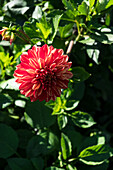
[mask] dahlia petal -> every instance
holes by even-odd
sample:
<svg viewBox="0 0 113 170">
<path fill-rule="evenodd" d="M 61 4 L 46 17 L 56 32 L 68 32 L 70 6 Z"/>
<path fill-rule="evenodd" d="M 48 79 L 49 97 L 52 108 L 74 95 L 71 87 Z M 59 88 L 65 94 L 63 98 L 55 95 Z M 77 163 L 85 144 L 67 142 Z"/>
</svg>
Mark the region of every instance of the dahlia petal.
<svg viewBox="0 0 113 170">
<path fill-rule="evenodd" d="M 24 82 L 23 81 L 23 80 L 18 78 L 18 79 L 15 80 L 15 82 L 20 83 Z"/>
<path fill-rule="evenodd" d="M 29 90 L 26 92 L 25 91 L 25 96 L 28 97 L 29 97 L 33 95 L 33 91 L 31 89 Z"/>
<path fill-rule="evenodd" d="M 24 95 L 25 95 L 25 91 L 24 90 L 20 90 L 20 93 Z"/>
<path fill-rule="evenodd" d="M 35 98 L 38 96 L 40 96 L 43 90 L 44 89 L 40 88 L 36 90 L 34 90 L 33 94 Z"/>
<path fill-rule="evenodd" d="M 19 69 L 15 70 L 15 73 L 13 74 L 22 75 L 24 74 L 24 75 L 28 73 L 24 70 L 20 70 Z"/>
<path fill-rule="evenodd" d="M 33 85 L 28 82 L 23 82 L 19 87 L 20 90 L 25 90 L 25 91 L 31 88 L 32 86 Z"/>
<path fill-rule="evenodd" d="M 49 94 L 47 95 L 52 96 L 52 91 L 50 87 L 47 89 L 47 92 Z"/>
<path fill-rule="evenodd" d="M 54 87 L 53 85 L 52 89 L 53 93 L 58 97 L 60 97 L 61 93 L 61 89 L 57 88 L 59 87 Z"/>
<path fill-rule="evenodd" d="M 39 64 L 32 58 L 30 58 L 29 61 L 29 65 L 34 68 L 36 68 L 34 69 L 40 68 L 40 62 Z"/>
<path fill-rule="evenodd" d="M 30 96 L 31 103 L 32 102 L 34 102 L 38 99 L 36 98 L 32 95 L 33 96 Z"/>
<path fill-rule="evenodd" d="M 47 54 L 48 50 L 47 49 L 47 45 L 43 45 L 41 49 L 40 47 L 39 55 L 41 58 L 45 60 L 45 58 Z"/>
<path fill-rule="evenodd" d="M 69 57 L 67 55 L 63 55 L 64 59 L 64 62 L 68 62 Z"/>
<path fill-rule="evenodd" d="M 40 48 L 41 47 L 37 47 L 35 44 L 32 48 L 32 49 L 35 54 L 37 59 L 37 52 Z"/>
<path fill-rule="evenodd" d="M 73 77 L 73 74 L 70 72 L 68 72 L 62 75 L 67 79 L 69 79 Z"/>
<path fill-rule="evenodd" d="M 59 56 L 58 51 L 59 50 L 55 49 L 52 51 L 53 55 L 53 61 L 54 63 L 55 59 Z"/>
<path fill-rule="evenodd" d="M 29 56 L 27 52 L 23 52 L 21 56 L 20 57 L 21 62 L 26 62 L 27 59 L 28 61 Z"/>
<path fill-rule="evenodd" d="M 63 63 L 64 62 L 64 58 L 59 58 L 61 59 L 56 59 L 55 61 L 57 65 L 59 65 Z"/>
<path fill-rule="evenodd" d="M 50 68 L 53 70 L 55 68 L 56 64 L 57 63 L 54 63 L 50 65 Z"/>
<path fill-rule="evenodd" d="M 68 62 L 68 68 L 70 68 L 72 64 L 72 62 Z"/>
<path fill-rule="evenodd" d="M 21 67 L 21 70 L 23 67 L 24 70 L 29 69 L 31 68 L 29 64 L 30 63 L 24 63 L 22 62 L 19 67 Z"/>
<path fill-rule="evenodd" d="M 36 90 L 40 88 L 41 84 L 39 81 L 38 84 L 34 84 L 32 88 L 34 90 Z"/>
<path fill-rule="evenodd" d="M 58 49 L 58 51 L 59 55 L 63 55 L 64 51 L 62 49 Z"/>
<path fill-rule="evenodd" d="M 33 78 L 34 77 L 26 76 L 22 76 L 21 79 L 23 81 L 31 82 Z"/>
<path fill-rule="evenodd" d="M 31 75 L 35 75 L 34 69 L 28 69 L 25 71 Z"/>
<path fill-rule="evenodd" d="M 59 78 L 57 81 L 58 88 L 59 87 L 63 89 L 67 88 L 68 86 L 68 81 L 66 80 L 61 81 Z"/>
<path fill-rule="evenodd" d="M 50 53 L 55 49 L 53 48 L 55 47 L 52 46 L 48 47 L 48 55 L 50 55 Z"/>
<path fill-rule="evenodd" d="M 51 53 L 45 60 L 45 65 L 48 66 L 53 63 L 53 54 Z"/>
<path fill-rule="evenodd" d="M 38 61 L 40 68 L 44 68 L 45 66 L 45 60 L 41 58 L 39 58 Z"/>
<path fill-rule="evenodd" d="M 54 93 L 52 97 L 51 95 L 51 100 L 55 101 L 57 96 L 56 97 Z"/>
<path fill-rule="evenodd" d="M 33 53 L 35 52 L 31 49 L 29 49 L 28 52 L 29 57 L 32 58 L 36 58 L 36 53 Z"/>
<path fill-rule="evenodd" d="M 45 99 L 45 100 L 47 103 L 50 99 L 50 97 L 47 92 Z"/>
<path fill-rule="evenodd" d="M 36 84 L 37 82 L 37 78 L 33 78 L 31 82 L 32 83 Z"/>
</svg>

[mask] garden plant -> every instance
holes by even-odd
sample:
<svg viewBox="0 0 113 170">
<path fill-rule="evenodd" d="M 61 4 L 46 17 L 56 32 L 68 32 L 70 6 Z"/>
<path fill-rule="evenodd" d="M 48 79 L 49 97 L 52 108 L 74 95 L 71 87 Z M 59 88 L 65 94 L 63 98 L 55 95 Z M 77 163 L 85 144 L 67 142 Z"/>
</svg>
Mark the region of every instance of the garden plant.
<svg viewBox="0 0 113 170">
<path fill-rule="evenodd" d="M 0 170 L 113 170 L 113 0 L 36 0 L 0 0 Z"/>
</svg>

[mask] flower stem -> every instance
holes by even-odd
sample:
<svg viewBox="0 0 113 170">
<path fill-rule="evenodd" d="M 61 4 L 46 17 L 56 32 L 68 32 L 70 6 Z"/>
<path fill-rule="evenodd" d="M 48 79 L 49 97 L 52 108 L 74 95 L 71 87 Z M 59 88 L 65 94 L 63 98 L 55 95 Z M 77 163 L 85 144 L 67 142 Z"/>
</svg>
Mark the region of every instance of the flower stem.
<svg viewBox="0 0 113 170">
<path fill-rule="evenodd" d="M 81 37 L 81 33 L 83 30 L 83 28 L 80 29 L 79 24 L 80 23 L 76 20 L 75 20 L 77 27 L 78 34 L 75 40 L 76 42 L 79 41 L 80 37 Z M 69 55 L 70 54 L 74 44 L 73 36 L 72 38 L 72 39 L 69 44 L 67 50 L 66 54 Z M 73 35 L 75 34 L 76 30 L 74 30 L 73 33 Z"/>
</svg>

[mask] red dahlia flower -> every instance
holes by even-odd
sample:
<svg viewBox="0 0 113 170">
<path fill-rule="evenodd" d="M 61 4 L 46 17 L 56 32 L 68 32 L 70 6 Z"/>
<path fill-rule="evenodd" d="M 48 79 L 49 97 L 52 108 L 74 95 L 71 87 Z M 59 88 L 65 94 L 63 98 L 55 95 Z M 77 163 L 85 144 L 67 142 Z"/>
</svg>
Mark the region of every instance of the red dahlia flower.
<svg viewBox="0 0 113 170">
<path fill-rule="evenodd" d="M 74 75 L 69 71 L 68 71 L 71 66 L 72 62 L 68 62 L 68 57 L 67 55 L 63 55 L 63 50 L 61 49 L 56 49 L 52 47 L 54 46 L 49 46 L 45 44 L 41 47 L 38 47 L 35 45 L 25 53 L 22 54 L 20 58 L 21 62 L 18 66 L 17 64 L 17 69 L 15 70 L 14 75 L 16 78 L 16 82 L 20 83 L 20 84 L 19 88 L 21 93 L 30 98 L 32 102 L 37 100 L 41 101 L 45 100 L 47 102 L 50 100 L 54 100 L 61 95 L 61 89 L 64 89 L 68 87 L 68 85 L 69 79 Z"/>
</svg>

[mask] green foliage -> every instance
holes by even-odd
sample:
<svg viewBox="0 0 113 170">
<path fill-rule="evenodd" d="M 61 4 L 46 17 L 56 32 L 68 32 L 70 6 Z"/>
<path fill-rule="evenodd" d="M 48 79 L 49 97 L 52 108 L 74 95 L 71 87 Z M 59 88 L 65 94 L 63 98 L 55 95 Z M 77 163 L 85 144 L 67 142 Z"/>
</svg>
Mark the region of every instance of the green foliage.
<svg viewBox="0 0 113 170">
<path fill-rule="evenodd" d="M 16 150 L 18 146 L 18 137 L 15 131 L 10 127 L 4 124 L 0 124 L 0 137 L 1 135 L 0 142 L 0 152 L 1 150 L 0 154 L 0 158 L 7 158 L 11 156 L 15 153 L 16 153 Z"/>
<path fill-rule="evenodd" d="M 51 116 L 51 109 L 50 109 L 44 105 L 44 102 L 41 103 L 38 101 L 32 103 L 28 101 L 26 107 L 25 119 L 29 125 L 30 124 L 32 127 L 37 128 L 42 128 L 52 126 L 50 125 L 54 124 L 55 120 L 55 118 Z M 34 108 L 33 110 L 31 109 Z"/>
<path fill-rule="evenodd" d="M 104 145 L 93 145 L 95 146 L 91 146 L 87 148 L 86 148 L 82 151 L 81 152 L 79 156 L 79 159 L 89 165 L 97 165 L 103 163 L 103 161 L 109 158 L 110 156 L 110 151 L 108 146 Z"/>
<path fill-rule="evenodd" d="M 71 142 L 68 137 L 64 134 L 62 132 L 61 137 L 61 146 L 63 159 L 65 160 L 69 157 L 70 157 L 72 153 L 72 149 Z"/>
<path fill-rule="evenodd" d="M 71 116 L 73 121 L 75 124 L 76 125 L 82 128 L 88 128 L 94 125 L 95 123 L 92 117 L 90 117 L 92 116 L 87 113 L 82 112 L 78 111 L 75 112 L 71 114 L 73 115 L 69 115 Z"/>
<path fill-rule="evenodd" d="M 0 0 L 0 31 L 3 27 L 7 27 L 15 36 L 13 43 L 10 45 L 9 41 L 2 40 L 3 36 L 0 36 L 0 169 L 11 170 L 92 170 L 110 170 L 113 166 L 113 77 L 113 23 L 112 19 L 113 13 L 113 0 L 56 0 L 58 1 L 26 0 Z M 73 76 L 69 81 L 67 89 L 63 89 L 60 96 L 55 101 L 43 102 L 36 101 L 32 102 L 26 97 L 20 93 L 19 86 L 15 81 L 13 76 L 16 65 L 20 63 L 20 55 L 36 44 L 41 46 L 45 44 L 51 45 L 55 48 L 62 49 L 64 50 L 64 54 L 69 55 L 69 61 L 72 61 L 72 66 L 70 70 L 73 74 Z"/>
</svg>

